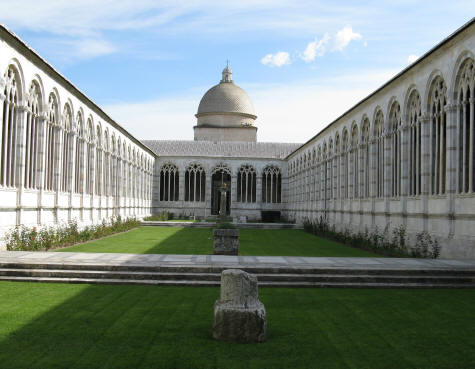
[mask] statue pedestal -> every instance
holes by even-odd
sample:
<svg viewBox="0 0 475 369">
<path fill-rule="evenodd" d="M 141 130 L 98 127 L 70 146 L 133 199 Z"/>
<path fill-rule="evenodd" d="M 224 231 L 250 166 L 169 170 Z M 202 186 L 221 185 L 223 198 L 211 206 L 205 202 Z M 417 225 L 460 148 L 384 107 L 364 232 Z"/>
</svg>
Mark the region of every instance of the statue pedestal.
<svg viewBox="0 0 475 369">
<path fill-rule="evenodd" d="M 238 255 L 239 237 L 239 229 L 214 229 L 213 232 L 214 239 L 214 243 L 213 247 L 215 255 Z"/>
</svg>

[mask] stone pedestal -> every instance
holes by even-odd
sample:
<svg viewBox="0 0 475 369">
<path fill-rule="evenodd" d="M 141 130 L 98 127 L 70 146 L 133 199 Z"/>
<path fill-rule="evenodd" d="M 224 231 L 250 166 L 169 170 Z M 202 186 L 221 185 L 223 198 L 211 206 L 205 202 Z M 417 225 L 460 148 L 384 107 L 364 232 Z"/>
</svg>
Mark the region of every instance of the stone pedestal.
<svg viewBox="0 0 475 369">
<path fill-rule="evenodd" d="M 221 289 L 220 298 L 215 304 L 214 315 L 213 338 L 223 341 L 244 342 L 264 342 L 266 339 L 266 313 L 264 305 L 258 300 L 258 289 L 256 276 L 247 273 L 241 270 L 232 269 L 222 271 L 221 278 Z"/>
<path fill-rule="evenodd" d="M 214 241 L 214 255 L 238 255 L 239 237 L 239 229 L 216 229 L 213 231 Z"/>
</svg>

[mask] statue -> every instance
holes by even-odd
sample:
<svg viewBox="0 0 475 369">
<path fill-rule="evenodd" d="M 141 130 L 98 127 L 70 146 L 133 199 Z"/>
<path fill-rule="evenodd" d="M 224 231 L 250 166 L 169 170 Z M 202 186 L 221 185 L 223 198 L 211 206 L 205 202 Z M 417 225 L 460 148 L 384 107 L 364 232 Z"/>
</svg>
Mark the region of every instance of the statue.
<svg viewBox="0 0 475 369">
<path fill-rule="evenodd" d="M 225 221 L 227 214 L 227 194 L 228 190 L 226 182 L 225 184 L 224 182 L 220 188 L 219 187 L 220 195 L 220 206 L 219 217 L 221 222 Z"/>
</svg>

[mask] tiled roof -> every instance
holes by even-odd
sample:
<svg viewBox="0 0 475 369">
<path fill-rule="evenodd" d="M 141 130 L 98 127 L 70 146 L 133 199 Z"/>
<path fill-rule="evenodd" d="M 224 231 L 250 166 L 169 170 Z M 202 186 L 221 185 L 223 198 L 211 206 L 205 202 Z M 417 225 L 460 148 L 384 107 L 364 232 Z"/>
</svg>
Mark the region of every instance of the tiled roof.
<svg viewBox="0 0 475 369">
<path fill-rule="evenodd" d="M 201 100 L 198 109 L 198 114 L 209 113 L 242 113 L 251 115 L 255 115 L 254 107 L 248 95 L 243 89 L 231 82 L 230 83 L 222 82 L 207 91 Z"/>
<path fill-rule="evenodd" d="M 251 142 L 232 142 L 194 141 L 166 140 L 142 140 L 142 143 L 150 148 L 157 156 L 196 156 L 219 157 L 233 157 L 256 158 L 264 158 L 283 159 L 302 144 L 294 143 Z"/>
</svg>

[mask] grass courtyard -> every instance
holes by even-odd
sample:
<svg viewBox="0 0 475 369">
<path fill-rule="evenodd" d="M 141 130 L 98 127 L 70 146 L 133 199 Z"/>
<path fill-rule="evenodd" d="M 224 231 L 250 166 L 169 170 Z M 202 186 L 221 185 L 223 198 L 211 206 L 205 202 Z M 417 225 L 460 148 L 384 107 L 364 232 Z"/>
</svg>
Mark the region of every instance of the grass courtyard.
<svg viewBox="0 0 475 369">
<path fill-rule="evenodd" d="M 93 252 L 116 253 L 162 254 L 213 254 L 212 228 L 156 227 L 140 227 L 128 232 L 105 238 L 57 250 L 61 252 Z M 239 255 L 279 256 L 358 257 L 379 256 L 370 252 L 353 248 L 309 234 L 301 230 L 291 230 L 287 229 L 277 230 L 249 229 L 240 229 L 240 238 Z"/>
<path fill-rule="evenodd" d="M 213 317 L 213 305 L 219 294 L 219 288 L 84 285 L 0 282 L 0 368 L 228 368 L 420 368 L 475 368 L 475 295 L 472 290 L 409 290 L 309 289 L 260 288 L 260 298 L 266 306 L 268 319 L 268 342 L 260 344 L 233 344 L 214 341 L 211 337 Z"/>
</svg>

